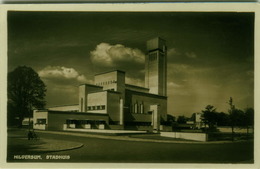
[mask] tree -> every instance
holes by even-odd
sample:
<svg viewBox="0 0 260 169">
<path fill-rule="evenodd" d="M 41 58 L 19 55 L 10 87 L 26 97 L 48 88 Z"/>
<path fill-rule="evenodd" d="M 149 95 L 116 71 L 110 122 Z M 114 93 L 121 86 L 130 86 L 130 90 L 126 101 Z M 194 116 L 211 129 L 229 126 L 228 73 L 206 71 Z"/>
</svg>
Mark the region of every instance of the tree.
<svg viewBox="0 0 260 169">
<path fill-rule="evenodd" d="M 246 108 L 245 111 L 245 124 L 247 128 L 247 135 L 249 132 L 249 128 L 250 126 L 254 127 L 254 109 L 252 108 Z"/>
<path fill-rule="evenodd" d="M 18 125 L 22 126 L 22 122 L 25 116 L 26 117 L 31 117 L 32 115 L 32 109 L 36 108 L 39 109 L 44 108 L 45 104 L 45 99 L 44 101 L 46 91 L 46 87 L 44 83 L 40 78 L 39 76 L 32 68 L 24 66 L 19 66 L 13 71 L 9 73 L 8 74 L 8 113 L 9 121 L 11 121 L 18 116 L 19 120 Z"/>
<path fill-rule="evenodd" d="M 161 124 L 164 125 L 168 126 L 172 126 L 175 121 L 175 116 L 168 114 L 167 115 L 167 121 L 165 121 L 161 120 Z"/>
<path fill-rule="evenodd" d="M 203 121 L 204 123 L 209 126 L 209 129 L 214 129 L 215 124 L 216 126 L 217 121 L 217 117 L 216 108 L 213 107 L 215 106 L 209 105 L 208 104 L 205 108 L 205 110 L 202 110 L 203 115 L 202 113 Z"/>
<path fill-rule="evenodd" d="M 190 118 L 190 121 L 196 122 L 196 113 L 193 113 Z"/>
<path fill-rule="evenodd" d="M 177 121 L 177 123 L 181 124 L 185 124 L 188 120 L 188 118 L 182 115 L 183 116 L 178 116 Z"/>
<path fill-rule="evenodd" d="M 167 121 L 171 122 L 171 123 L 175 122 L 175 116 L 168 114 L 167 115 Z"/>
<path fill-rule="evenodd" d="M 221 113 L 217 113 L 217 119 L 216 119 L 218 127 L 219 126 L 228 126 L 229 124 L 229 115 L 223 112 L 219 112 Z"/>
<path fill-rule="evenodd" d="M 230 107 L 229 111 L 228 109 L 229 115 L 230 124 L 232 131 L 232 140 L 234 140 L 234 127 L 236 126 L 240 126 L 240 127 L 245 125 L 245 113 L 241 110 L 237 109 L 233 103 L 233 100 L 231 96 L 229 102 Z"/>
<path fill-rule="evenodd" d="M 232 131 L 232 141 L 234 138 L 234 129 L 235 117 L 234 113 L 235 115 L 235 105 L 233 105 L 233 100 L 231 96 L 228 103 L 230 107 L 229 111 L 228 109 L 229 115 L 230 123 Z"/>
</svg>

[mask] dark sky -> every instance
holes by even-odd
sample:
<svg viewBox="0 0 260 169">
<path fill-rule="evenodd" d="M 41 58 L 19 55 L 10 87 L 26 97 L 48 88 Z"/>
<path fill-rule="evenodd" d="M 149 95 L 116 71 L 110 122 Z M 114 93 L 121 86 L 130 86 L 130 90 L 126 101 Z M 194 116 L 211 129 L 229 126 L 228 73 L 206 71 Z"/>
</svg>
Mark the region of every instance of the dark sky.
<svg viewBox="0 0 260 169">
<path fill-rule="evenodd" d="M 217 110 L 227 112 L 229 97 L 233 97 L 235 105 L 239 108 L 253 107 L 254 59 L 254 13 L 233 13 L 179 12 L 17 12 L 13 11 L 8 13 L 8 72 L 20 65 L 27 65 L 37 71 L 47 86 L 47 105 L 51 106 L 63 104 L 74 104 L 78 101 L 77 85 L 84 83 L 93 83 L 93 74 L 114 69 L 120 69 L 126 71 L 127 83 L 144 86 L 144 58 L 146 51 L 146 40 L 159 36 L 166 40 L 168 49 L 168 113 L 178 116 L 183 114 L 189 116 L 195 112 L 199 112 L 204 109 L 206 105 L 210 104 L 215 106 Z"/>
</svg>

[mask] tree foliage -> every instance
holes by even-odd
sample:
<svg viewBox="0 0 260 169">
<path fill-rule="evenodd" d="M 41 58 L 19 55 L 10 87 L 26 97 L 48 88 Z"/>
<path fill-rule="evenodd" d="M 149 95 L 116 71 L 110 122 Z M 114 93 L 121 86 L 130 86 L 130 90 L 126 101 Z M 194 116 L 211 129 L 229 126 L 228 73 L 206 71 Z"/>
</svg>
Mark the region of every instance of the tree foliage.
<svg viewBox="0 0 260 169">
<path fill-rule="evenodd" d="M 177 121 L 177 123 L 181 124 L 185 124 L 188 120 L 189 118 L 182 115 L 183 116 L 178 116 Z"/>
<path fill-rule="evenodd" d="M 230 126 L 232 127 L 232 131 L 234 127 L 237 126 L 245 126 L 245 115 L 244 111 L 241 110 L 236 108 L 234 104 L 233 103 L 233 99 L 231 96 L 229 101 L 230 109 L 228 110 L 229 114 Z"/>
<path fill-rule="evenodd" d="M 21 123 L 24 118 L 24 117 L 28 117 L 32 116 L 32 109 L 35 108 L 39 109 L 44 108 L 45 104 L 45 100 L 46 87 L 44 83 L 40 78 L 38 74 L 31 68 L 26 66 L 19 66 L 13 71 L 9 73 L 8 74 L 8 117 L 12 119 L 13 119 L 18 116 L 19 120 L 19 125 L 21 125 Z"/>
<path fill-rule="evenodd" d="M 237 127 L 246 127 L 247 129 L 247 134 L 249 131 L 249 127 L 254 125 L 254 109 L 252 108 L 248 108 L 243 111 L 239 109 L 237 109 L 233 103 L 233 99 L 234 98 L 230 97 L 229 102 L 230 109 L 228 110 L 229 114 L 230 125 L 232 130 L 232 139 L 234 139 L 234 128 Z"/>
<path fill-rule="evenodd" d="M 196 120 L 196 113 L 192 113 L 191 118 L 190 116 L 190 121 L 191 121 L 195 122 Z"/>
<path fill-rule="evenodd" d="M 218 127 L 219 126 L 228 126 L 229 124 L 229 115 L 223 112 L 219 112 L 219 114 L 217 111 L 217 119 L 216 119 Z"/>
<path fill-rule="evenodd" d="M 213 129 L 217 122 L 217 117 L 216 108 L 213 108 L 215 107 L 211 105 L 207 105 L 205 108 L 205 110 L 202 110 L 203 115 L 202 113 L 203 121 L 204 123 L 209 126 L 210 129 Z"/>
<path fill-rule="evenodd" d="M 248 128 L 248 126 L 252 126 L 253 128 L 254 124 L 254 109 L 252 108 L 246 108 L 245 111 L 245 124 Z"/>
<path fill-rule="evenodd" d="M 167 114 L 167 121 L 172 122 L 170 123 L 175 122 L 175 117 L 173 115 Z"/>
</svg>

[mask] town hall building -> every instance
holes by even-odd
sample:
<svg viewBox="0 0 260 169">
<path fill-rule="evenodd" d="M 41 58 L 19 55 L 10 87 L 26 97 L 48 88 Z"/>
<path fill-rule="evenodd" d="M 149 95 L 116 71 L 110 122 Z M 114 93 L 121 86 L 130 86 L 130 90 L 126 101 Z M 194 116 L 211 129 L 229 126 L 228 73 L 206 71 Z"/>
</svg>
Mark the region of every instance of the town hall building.
<svg viewBox="0 0 260 169">
<path fill-rule="evenodd" d="M 165 40 L 159 38 L 155 38 L 147 41 L 147 51 L 145 59 L 145 86 L 143 87 L 132 85 L 125 83 L 125 72 L 120 70 L 114 70 L 97 74 L 94 77 L 94 84 L 80 84 L 78 90 L 78 104 L 74 105 L 60 106 L 49 108 L 45 110 L 34 110 L 33 120 L 34 122 L 34 129 L 49 130 L 85 129 L 98 129 L 151 130 L 160 130 L 161 123 L 166 122 L 167 120 L 167 49 Z"/>
</svg>

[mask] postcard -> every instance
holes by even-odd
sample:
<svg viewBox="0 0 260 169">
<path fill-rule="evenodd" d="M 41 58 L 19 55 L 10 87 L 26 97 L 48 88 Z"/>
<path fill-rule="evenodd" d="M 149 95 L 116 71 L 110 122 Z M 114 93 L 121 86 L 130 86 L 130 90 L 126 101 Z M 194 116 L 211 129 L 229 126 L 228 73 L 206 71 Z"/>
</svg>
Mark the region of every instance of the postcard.
<svg viewBox="0 0 260 169">
<path fill-rule="evenodd" d="M 55 167 L 137 167 L 155 168 L 207 167 L 213 164 L 215 168 L 230 167 L 238 167 L 257 168 L 257 117 L 256 92 L 258 91 L 256 73 L 259 60 L 256 56 L 257 30 L 257 20 L 259 16 L 254 3 L 230 3 L 188 4 L 177 3 L 111 4 L 103 4 L 15 5 L 1 5 L 1 21 L 4 25 L 2 34 L 3 78 L 1 97 L 1 134 L 4 140 L 2 156 L 3 167 L 47 167 L 51 165 Z"/>
</svg>

